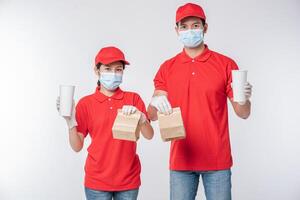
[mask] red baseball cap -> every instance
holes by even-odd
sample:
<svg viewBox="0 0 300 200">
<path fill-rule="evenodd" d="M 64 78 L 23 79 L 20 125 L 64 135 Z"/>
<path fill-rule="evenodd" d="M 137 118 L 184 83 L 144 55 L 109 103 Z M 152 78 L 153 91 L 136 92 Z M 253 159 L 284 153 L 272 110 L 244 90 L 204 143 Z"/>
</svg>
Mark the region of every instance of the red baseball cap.
<svg viewBox="0 0 300 200">
<path fill-rule="evenodd" d="M 95 65 L 98 65 L 96 64 L 101 63 L 105 65 L 118 61 L 120 61 L 124 62 L 125 65 L 129 65 L 130 63 L 127 61 L 125 59 L 124 53 L 119 49 L 115 47 L 111 46 L 107 47 L 105 47 L 101 49 L 98 53 L 95 58 Z"/>
<path fill-rule="evenodd" d="M 202 19 L 206 20 L 206 17 L 204 11 L 201 6 L 192 3 L 188 3 L 184 5 L 179 7 L 176 12 L 176 23 L 177 23 L 183 19 L 187 17 L 194 16 L 194 17 L 198 17 Z"/>
</svg>

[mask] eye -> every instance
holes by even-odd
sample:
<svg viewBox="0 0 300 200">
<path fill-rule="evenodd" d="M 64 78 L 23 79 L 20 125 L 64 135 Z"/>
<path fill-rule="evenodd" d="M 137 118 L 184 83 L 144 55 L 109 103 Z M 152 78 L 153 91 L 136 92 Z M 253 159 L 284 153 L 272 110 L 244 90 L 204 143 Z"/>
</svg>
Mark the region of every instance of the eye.
<svg viewBox="0 0 300 200">
<path fill-rule="evenodd" d="M 180 25 L 180 27 L 178 27 L 182 30 L 184 30 L 188 27 L 185 25 Z"/>
<path fill-rule="evenodd" d="M 196 23 L 198 24 L 194 24 L 193 27 L 193 28 L 197 29 L 200 28 L 200 24 Z"/>
</svg>

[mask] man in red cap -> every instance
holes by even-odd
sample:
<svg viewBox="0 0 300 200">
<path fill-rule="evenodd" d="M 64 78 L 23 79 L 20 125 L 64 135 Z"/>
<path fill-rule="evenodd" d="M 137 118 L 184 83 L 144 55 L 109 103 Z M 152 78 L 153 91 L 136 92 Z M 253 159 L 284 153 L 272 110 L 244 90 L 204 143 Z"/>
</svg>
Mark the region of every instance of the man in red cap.
<svg viewBox="0 0 300 200">
<path fill-rule="evenodd" d="M 113 139 L 112 134 L 112 127 L 117 114 L 117 109 L 122 109 L 123 114 L 130 115 L 140 110 L 142 114 L 139 123 L 143 136 L 147 139 L 153 138 L 153 130 L 149 122 L 144 102 L 139 95 L 133 92 L 122 91 L 119 87 L 122 82 L 122 78 L 125 65 L 129 65 L 124 56 L 123 52 L 115 47 L 105 47 L 100 50 L 95 59 L 95 72 L 98 77 L 98 85 L 94 93 L 80 99 L 76 107 L 73 104 L 73 111 L 71 117 L 64 117 L 67 123 L 69 130 L 69 139 L 71 147 L 74 151 L 78 152 L 82 149 L 84 142 L 84 138 L 89 134 L 91 138 L 91 143 L 88 149 L 88 155 L 85 166 L 85 188 L 86 198 L 89 200 L 99 199 L 104 200 L 136 200 L 138 195 L 138 190 L 141 183 L 140 178 L 140 174 L 141 168 L 139 158 L 136 152 L 136 143 L 129 141 Z M 59 112 L 60 103 L 58 98 L 57 104 L 57 108 Z"/>
<path fill-rule="evenodd" d="M 246 101 L 237 103 L 232 101 L 233 93 L 231 86 L 231 71 L 239 68 L 232 59 L 210 50 L 204 42 L 204 37 L 208 27 L 205 14 L 203 10 L 199 5 L 188 3 L 178 8 L 176 15 L 176 32 L 184 47 L 183 51 L 162 64 L 154 79 L 155 91 L 148 109 L 148 113 L 151 120 L 157 120 L 157 111 L 167 115 L 172 113 L 172 108 L 177 107 L 181 108 L 186 134 L 186 139 L 172 141 L 170 157 L 170 194 L 171 200 L 194 200 L 196 196 L 200 177 L 202 177 L 206 198 L 208 200 L 231 200 L 231 173 L 232 159 L 230 146 L 228 122 L 227 97 L 230 100 L 236 114 L 245 120 L 250 114 L 250 103 L 249 99 L 252 91 L 252 87 L 249 83 L 245 84 L 244 88 L 246 96 Z"/>
</svg>

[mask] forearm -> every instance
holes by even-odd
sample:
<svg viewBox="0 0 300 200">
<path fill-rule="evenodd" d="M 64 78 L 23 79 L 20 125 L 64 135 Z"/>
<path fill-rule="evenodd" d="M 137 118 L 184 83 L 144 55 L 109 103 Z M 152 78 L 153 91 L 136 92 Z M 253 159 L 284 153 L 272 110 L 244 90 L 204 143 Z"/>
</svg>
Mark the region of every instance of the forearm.
<svg viewBox="0 0 300 200">
<path fill-rule="evenodd" d="M 237 104 L 239 103 L 234 102 L 234 109 L 236 114 L 241 118 L 246 119 L 250 116 L 251 110 L 251 103 L 248 99 L 244 105 Z"/>
<path fill-rule="evenodd" d="M 155 121 L 159 118 L 157 116 L 157 112 L 156 108 L 150 105 L 149 105 L 147 109 L 147 112 L 149 117 L 151 121 Z"/>
<path fill-rule="evenodd" d="M 149 140 L 153 138 L 154 133 L 153 129 L 148 120 L 146 122 L 141 125 L 141 132 L 143 136 L 147 139 L 149 139 Z"/>
<path fill-rule="evenodd" d="M 83 147 L 83 145 L 84 137 L 82 133 L 78 132 L 76 127 L 71 128 L 73 129 L 69 129 L 69 142 L 71 147 L 75 152 L 79 152 Z"/>
</svg>

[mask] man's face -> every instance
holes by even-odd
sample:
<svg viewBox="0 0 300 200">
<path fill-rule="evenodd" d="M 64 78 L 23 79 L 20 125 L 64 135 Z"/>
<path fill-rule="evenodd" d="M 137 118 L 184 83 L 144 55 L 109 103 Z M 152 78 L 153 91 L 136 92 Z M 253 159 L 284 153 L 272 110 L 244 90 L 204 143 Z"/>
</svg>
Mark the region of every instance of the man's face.
<svg viewBox="0 0 300 200">
<path fill-rule="evenodd" d="M 101 73 L 110 73 L 123 74 L 124 68 L 124 66 L 122 62 L 119 61 L 115 62 L 114 62 L 107 65 L 103 65 L 103 63 L 98 70 L 95 66 L 95 71 L 98 76 L 100 76 Z"/>
<path fill-rule="evenodd" d="M 183 19 L 182 19 L 175 28 L 177 35 L 178 35 L 180 31 L 185 31 L 191 29 L 203 29 L 205 34 L 207 29 L 207 24 L 203 25 L 201 19 L 197 17 L 187 17 Z"/>
</svg>

